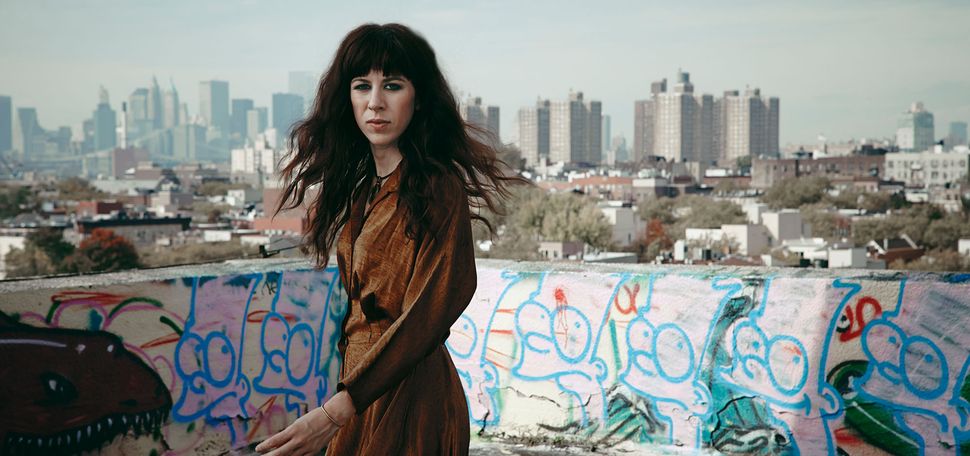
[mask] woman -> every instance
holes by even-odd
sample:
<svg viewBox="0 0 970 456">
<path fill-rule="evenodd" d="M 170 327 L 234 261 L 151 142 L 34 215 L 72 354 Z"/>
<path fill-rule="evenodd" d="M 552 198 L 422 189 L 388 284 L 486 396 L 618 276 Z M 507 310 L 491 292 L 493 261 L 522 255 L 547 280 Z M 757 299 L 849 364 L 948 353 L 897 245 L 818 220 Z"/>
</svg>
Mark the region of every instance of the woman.
<svg viewBox="0 0 970 456">
<path fill-rule="evenodd" d="M 477 286 L 470 219 L 487 220 L 469 211 L 469 204 L 497 211 L 496 196 L 507 197 L 506 184 L 522 178 L 503 176 L 494 150 L 468 132 L 429 43 L 405 26 L 365 24 L 347 34 L 320 83 L 313 112 L 295 127 L 290 139 L 295 151 L 292 161 L 283 169 L 286 208 L 300 207 L 312 186 L 319 189 L 310 202 L 309 221 L 305 243 L 320 268 L 326 266 L 331 248 L 336 244 L 340 278 L 351 302 L 339 345 L 344 361 L 336 395 L 257 447 L 271 455 L 314 454 L 327 445 L 327 454 L 394 455 L 467 454 L 470 433 L 467 406 L 459 377 L 444 344 L 450 328 L 468 304 Z"/>
</svg>

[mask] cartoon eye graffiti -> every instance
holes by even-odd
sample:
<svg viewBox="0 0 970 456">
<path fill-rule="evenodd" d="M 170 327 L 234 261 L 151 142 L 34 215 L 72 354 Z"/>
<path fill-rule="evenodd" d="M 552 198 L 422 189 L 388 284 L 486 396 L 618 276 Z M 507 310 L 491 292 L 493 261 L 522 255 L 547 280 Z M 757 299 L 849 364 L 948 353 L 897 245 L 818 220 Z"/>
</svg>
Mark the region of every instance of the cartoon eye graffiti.
<svg viewBox="0 0 970 456">
<path fill-rule="evenodd" d="M 877 364 L 874 367 L 883 369 L 888 368 L 895 368 L 899 361 L 903 341 L 906 337 L 896 326 L 890 323 L 882 321 L 877 321 L 868 325 L 863 334 L 861 345 L 864 353 Z M 889 378 L 896 381 L 893 374 L 889 372 Z M 888 374 L 884 372 L 884 376 Z"/>
<path fill-rule="evenodd" d="M 286 361 L 287 365 L 287 371 L 290 381 L 295 385 L 303 385 L 309 378 L 312 372 L 312 366 L 315 348 L 313 343 L 314 333 L 311 327 L 304 322 L 293 327 L 290 332 L 290 336 L 288 340 Z"/>
<path fill-rule="evenodd" d="M 231 380 L 232 374 L 236 367 L 235 354 L 231 342 L 225 334 L 214 332 L 208 335 L 205 342 L 205 349 L 203 353 L 204 370 L 214 386 L 219 388 L 227 386 Z"/>
<path fill-rule="evenodd" d="M 553 322 L 553 330 L 555 337 L 557 349 L 562 357 L 570 362 L 577 362 L 583 359 L 590 347 L 592 339 L 592 331 L 591 324 L 585 315 L 572 307 L 561 307 L 556 310 Z"/>
<path fill-rule="evenodd" d="M 627 331 L 627 337 L 630 347 L 636 352 L 641 353 L 645 353 L 653 349 L 653 338 L 654 328 L 652 324 L 645 320 L 637 318 L 631 321 Z"/>
<path fill-rule="evenodd" d="M 695 356 L 692 345 L 686 333 L 678 326 L 668 323 L 658 327 L 653 350 L 655 354 L 658 373 L 671 382 L 681 382 L 689 378 L 694 369 Z"/>
<path fill-rule="evenodd" d="M 913 393 L 924 399 L 933 399 L 943 394 L 947 387 L 949 374 L 945 358 L 941 350 L 927 338 L 920 336 L 914 336 L 907 339 L 901 354 L 901 363 L 903 382 Z"/>
<path fill-rule="evenodd" d="M 61 405 L 66 405 L 74 401 L 79 396 L 76 387 L 71 381 L 59 374 L 54 372 L 46 372 L 40 375 L 40 379 L 43 384 L 43 390 L 46 398 L 45 403 Z"/>
<path fill-rule="evenodd" d="M 474 321 L 463 313 L 451 328 L 451 334 L 447 340 L 446 345 L 453 355 L 462 358 L 467 358 L 471 356 L 474 349 L 477 345 L 478 336 L 478 328 Z"/>
<path fill-rule="evenodd" d="M 772 381 L 778 390 L 786 394 L 793 394 L 802 389 L 806 383 L 809 369 L 806 350 L 798 340 L 787 336 L 774 338 L 768 350 L 768 365 Z"/>
</svg>

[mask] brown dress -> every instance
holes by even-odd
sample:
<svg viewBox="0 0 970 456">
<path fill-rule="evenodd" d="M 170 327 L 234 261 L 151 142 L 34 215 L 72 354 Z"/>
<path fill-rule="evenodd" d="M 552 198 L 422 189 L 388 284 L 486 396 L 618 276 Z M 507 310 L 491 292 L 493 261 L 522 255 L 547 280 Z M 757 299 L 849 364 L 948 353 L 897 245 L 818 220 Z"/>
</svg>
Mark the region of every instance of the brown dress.
<svg viewBox="0 0 970 456">
<path fill-rule="evenodd" d="M 429 221 L 437 237 L 422 233 L 412 240 L 406 234 L 405 207 L 397 204 L 401 166 L 387 178 L 365 214 L 365 195 L 355 199 L 350 219 L 338 238 L 337 257 L 342 282 L 348 293 L 350 307 L 339 347 L 344 359 L 338 390 L 347 389 L 358 413 L 341 428 L 328 446 L 327 455 L 467 455 L 470 435 L 467 404 L 459 377 L 444 343 L 451 327 L 469 303 L 477 284 L 467 195 L 456 177 L 436 178 L 434 204 L 448 215 Z"/>
</svg>

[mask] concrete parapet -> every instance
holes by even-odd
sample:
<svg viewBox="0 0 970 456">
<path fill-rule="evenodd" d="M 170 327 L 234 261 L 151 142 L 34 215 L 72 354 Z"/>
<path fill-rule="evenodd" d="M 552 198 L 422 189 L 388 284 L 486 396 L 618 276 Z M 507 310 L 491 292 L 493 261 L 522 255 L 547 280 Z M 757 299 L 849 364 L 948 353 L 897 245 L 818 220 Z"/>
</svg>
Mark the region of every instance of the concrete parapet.
<svg viewBox="0 0 970 456">
<path fill-rule="evenodd" d="M 463 382 L 474 432 L 529 442 L 603 448 L 613 446 L 656 452 L 851 454 L 961 453 L 963 445 L 970 449 L 970 330 L 970 275 L 857 271 L 526 263 L 478 260 L 478 288 L 469 307 L 452 328 L 447 344 Z M 108 447 L 143 454 L 221 454 L 266 438 L 333 394 L 340 365 L 335 343 L 347 303 L 334 267 L 319 272 L 300 260 L 257 260 L 91 276 L 0 282 L 0 453 L 61 454 Z"/>
</svg>

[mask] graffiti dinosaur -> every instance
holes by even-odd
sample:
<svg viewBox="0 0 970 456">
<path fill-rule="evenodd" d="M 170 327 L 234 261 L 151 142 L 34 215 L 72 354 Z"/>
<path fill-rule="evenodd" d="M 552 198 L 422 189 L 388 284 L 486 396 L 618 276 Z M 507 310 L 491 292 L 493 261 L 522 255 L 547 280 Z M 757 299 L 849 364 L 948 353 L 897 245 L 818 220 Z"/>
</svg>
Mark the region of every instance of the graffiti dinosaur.
<svg viewBox="0 0 970 456">
<path fill-rule="evenodd" d="M 104 331 L 52 328 L 39 328 L 22 324 L 0 311 L 0 454 L 71 454 L 97 449 L 116 437 L 130 432 L 137 436 L 148 435 L 158 431 L 167 418 L 173 402 L 168 389 L 155 371 L 126 349 L 118 336 Z"/>
</svg>

